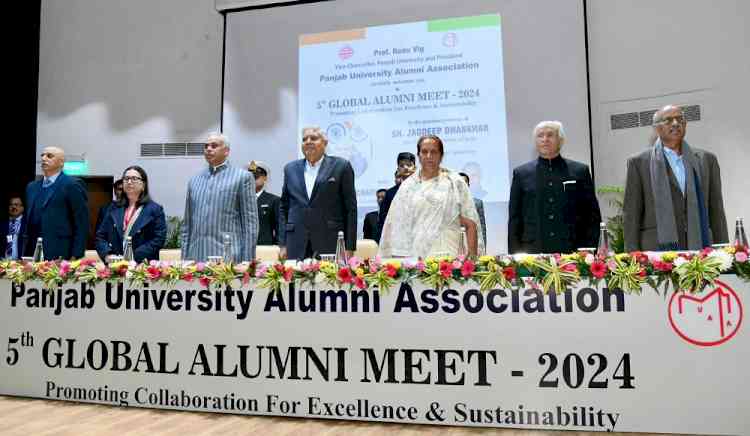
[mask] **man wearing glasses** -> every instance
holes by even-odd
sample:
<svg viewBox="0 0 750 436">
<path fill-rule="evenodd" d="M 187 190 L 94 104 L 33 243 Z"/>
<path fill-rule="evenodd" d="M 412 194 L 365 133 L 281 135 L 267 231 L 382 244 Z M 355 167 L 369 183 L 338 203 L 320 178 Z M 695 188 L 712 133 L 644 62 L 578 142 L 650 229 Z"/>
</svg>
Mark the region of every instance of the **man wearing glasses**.
<svg viewBox="0 0 750 436">
<path fill-rule="evenodd" d="M 254 178 L 252 173 L 233 166 L 227 160 L 230 150 L 229 142 L 224 134 L 214 133 L 208 136 L 204 149 L 204 156 L 209 166 L 189 181 L 182 230 L 182 260 L 207 261 L 209 256 L 222 256 L 225 242 L 231 243 L 231 261 L 238 262 L 254 259 L 258 232 L 258 218 Z"/>
<path fill-rule="evenodd" d="M 723 203 L 719 165 L 716 156 L 711 152 L 690 146 L 684 139 L 686 131 L 686 120 L 681 107 L 669 105 L 654 113 L 653 122 L 656 138 L 653 147 L 629 159 L 627 165 L 627 174 L 624 201 L 625 251 L 676 250 L 698 250 L 714 243 L 728 242 L 727 223 Z"/>
<path fill-rule="evenodd" d="M 8 259 L 20 259 L 20 246 L 19 242 L 24 231 L 24 222 L 23 218 L 24 208 L 23 202 L 21 196 L 11 196 L 9 200 L 8 211 L 8 222 L 0 222 L 0 240 L 5 242 L 5 249 L 3 258 Z"/>
</svg>

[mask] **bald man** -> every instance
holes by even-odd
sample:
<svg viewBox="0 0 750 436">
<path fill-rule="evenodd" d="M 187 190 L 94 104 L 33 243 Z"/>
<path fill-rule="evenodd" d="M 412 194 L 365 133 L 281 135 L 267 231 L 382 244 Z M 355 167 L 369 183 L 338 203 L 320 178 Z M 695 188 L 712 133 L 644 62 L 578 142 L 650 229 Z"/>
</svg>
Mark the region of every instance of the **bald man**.
<svg viewBox="0 0 750 436">
<path fill-rule="evenodd" d="M 30 183 L 26 190 L 26 228 L 24 236 L 24 256 L 33 256 L 37 238 L 42 236 L 45 260 L 83 258 L 89 225 L 89 217 L 87 203 L 87 193 L 84 183 L 79 179 L 67 176 L 62 171 L 65 158 L 63 149 L 56 147 L 45 147 L 41 154 L 41 168 L 44 178 Z"/>
<path fill-rule="evenodd" d="M 687 122 L 681 107 L 674 105 L 667 105 L 653 115 L 655 139 L 652 147 L 628 159 L 624 204 L 624 235 L 626 252 L 637 251 L 698 250 L 716 243 L 728 242 L 728 230 L 724 207 L 719 163 L 717 157 L 710 151 L 690 146 L 685 139 Z"/>
</svg>

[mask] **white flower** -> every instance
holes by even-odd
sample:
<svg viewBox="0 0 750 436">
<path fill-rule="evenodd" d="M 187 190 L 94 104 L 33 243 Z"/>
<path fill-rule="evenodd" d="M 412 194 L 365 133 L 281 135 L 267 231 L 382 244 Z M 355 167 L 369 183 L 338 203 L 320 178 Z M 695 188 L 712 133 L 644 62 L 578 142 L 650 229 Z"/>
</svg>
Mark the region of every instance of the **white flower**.
<svg viewBox="0 0 750 436">
<path fill-rule="evenodd" d="M 322 272 L 318 272 L 315 276 L 314 283 L 323 283 L 325 280 L 325 276 Z"/>
<path fill-rule="evenodd" d="M 674 261 L 673 263 L 675 268 L 680 266 L 688 262 L 684 257 L 678 256 Z"/>
<path fill-rule="evenodd" d="M 719 267 L 720 271 L 724 272 L 728 270 L 732 267 L 733 260 L 733 256 L 723 250 L 712 250 L 707 256 L 718 259 L 721 263 Z"/>
<path fill-rule="evenodd" d="M 594 264 L 593 263 L 595 259 L 594 255 L 590 253 L 587 253 L 585 257 L 585 263 L 588 265 Z"/>
</svg>

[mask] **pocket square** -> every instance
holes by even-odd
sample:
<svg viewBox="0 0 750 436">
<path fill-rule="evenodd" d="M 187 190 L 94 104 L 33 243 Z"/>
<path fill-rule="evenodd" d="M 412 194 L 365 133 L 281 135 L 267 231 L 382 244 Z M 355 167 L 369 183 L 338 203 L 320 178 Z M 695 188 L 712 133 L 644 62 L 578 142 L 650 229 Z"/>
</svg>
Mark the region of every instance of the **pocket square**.
<svg viewBox="0 0 750 436">
<path fill-rule="evenodd" d="M 562 182 L 563 186 L 563 190 L 565 191 L 566 190 L 568 185 L 574 185 L 576 184 L 576 180 L 568 180 Z"/>
<path fill-rule="evenodd" d="M 329 182 L 336 182 L 336 178 L 335 177 L 331 177 L 326 181 Z"/>
</svg>

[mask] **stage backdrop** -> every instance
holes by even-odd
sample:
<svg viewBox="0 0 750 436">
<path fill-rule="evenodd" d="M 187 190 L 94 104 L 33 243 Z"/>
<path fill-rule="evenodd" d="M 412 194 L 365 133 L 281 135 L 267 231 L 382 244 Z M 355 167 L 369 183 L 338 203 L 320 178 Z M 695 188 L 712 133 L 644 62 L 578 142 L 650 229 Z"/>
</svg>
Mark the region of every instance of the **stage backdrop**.
<svg viewBox="0 0 750 436">
<path fill-rule="evenodd" d="M 445 167 L 469 173 L 473 195 L 484 200 L 487 219 L 489 253 L 507 252 L 507 206 L 511 169 L 536 157 L 531 137 L 533 127 L 541 120 L 558 119 L 565 124 L 568 139 L 563 155 L 589 164 L 590 158 L 583 6 L 579 0 L 514 2 L 506 0 L 477 0 L 460 4 L 446 0 L 405 0 L 385 8 L 382 3 L 362 0 L 335 1 L 239 11 L 227 13 L 223 106 L 223 129 L 234 141 L 233 159 L 238 163 L 252 159 L 265 160 L 272 168 L 269 190 L 279 193 L 283 181 L 280 171 L 289 160 L 300 158 L 301 124 L 319 124 L 330 136 L 329 152 L 349 158 L 355 170 L 361 230 L 362 216 L 375 209 L 375 190 L 392 186 L 398 151 L 416 152 L 416 140 L 424 133 L 436 133 L 446 141 Z"/>
</svg>

